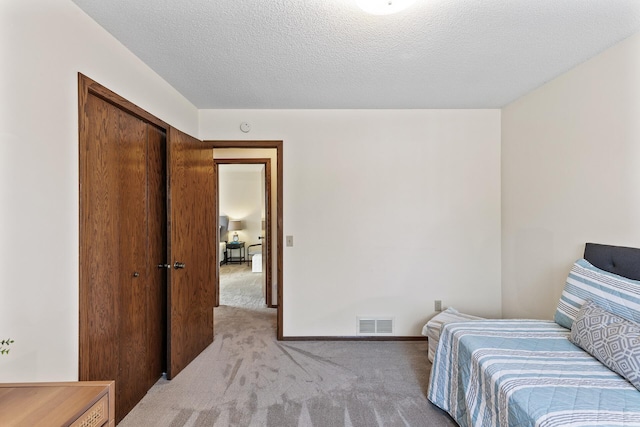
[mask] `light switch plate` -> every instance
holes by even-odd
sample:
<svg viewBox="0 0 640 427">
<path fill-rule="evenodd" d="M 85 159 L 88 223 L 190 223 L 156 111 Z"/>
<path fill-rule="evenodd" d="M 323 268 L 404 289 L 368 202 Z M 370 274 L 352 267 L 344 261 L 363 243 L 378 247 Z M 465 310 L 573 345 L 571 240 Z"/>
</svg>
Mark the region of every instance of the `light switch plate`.
<svg viewBox="0 0 640 427">
<path fill-rule="evenodd" d="M 292 247 L 293 245 L 293 236 L 289 235 L 290 236 L 286 236 L 286 246 L 288 247 Z"/>
</svg>

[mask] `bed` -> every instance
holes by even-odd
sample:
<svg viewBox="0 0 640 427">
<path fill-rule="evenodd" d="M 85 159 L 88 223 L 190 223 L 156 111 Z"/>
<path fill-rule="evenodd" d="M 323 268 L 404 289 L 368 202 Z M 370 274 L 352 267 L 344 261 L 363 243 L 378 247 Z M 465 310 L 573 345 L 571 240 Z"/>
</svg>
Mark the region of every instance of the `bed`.
<svg viewBox="0 0 640 427">
<path fill-rule="evenodd" d="M 227 263 L 226 254 L 226 243 L 228 228 L 229 219 L 227 215 L 223 215 L 219 217 L 219 229 L 218 233 L 219 245 L 219 253 L 218 258 L 220 265 Z"/>
<path fill-rule="evenodd" d="M 600 245 L 587 243 L 583 259 L 576 261 L 569 274 L 553 321 L 529 320 L 477 320 L 445 324 L 442 329 L 431 373 L 428 395 L 430 401 L 450 414 L 460 426 L 640 426 L 640 280 L 640 249 Z"/>
<path fill-rule="evenodd" d="M 226 242 L 219 242 L 219 253 L 218 257 L 220 265 L 225 264 L 227 260 L 226 259 Z"/>
</svg>

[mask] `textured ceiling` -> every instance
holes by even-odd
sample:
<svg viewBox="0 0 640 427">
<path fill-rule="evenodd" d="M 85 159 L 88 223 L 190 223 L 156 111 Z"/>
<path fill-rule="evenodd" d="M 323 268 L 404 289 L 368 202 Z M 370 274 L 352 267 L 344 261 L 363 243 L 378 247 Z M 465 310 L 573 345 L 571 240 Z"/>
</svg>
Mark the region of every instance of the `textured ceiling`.
<svg viewBox="0 0 640 427">
<path fill-rule="evenodd" d="M 348 108 L 494 108 L 501 107 L 640 30 L 640 0 L 419 0 L 409 9 L 394 15 L 379 16 L 366 14 L 350 0 L 72 0 L 199 108 L 247 109 Z"/>
</svg>

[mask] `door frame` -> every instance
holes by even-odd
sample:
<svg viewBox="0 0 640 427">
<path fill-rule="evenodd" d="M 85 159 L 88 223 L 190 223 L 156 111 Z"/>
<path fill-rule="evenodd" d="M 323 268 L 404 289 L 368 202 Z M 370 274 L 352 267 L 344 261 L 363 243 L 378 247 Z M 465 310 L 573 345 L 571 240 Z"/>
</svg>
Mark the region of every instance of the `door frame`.
<svg viewBox="0 0 640 427">
<path fill-rule="evenodd" d="M 276 167 L 276 212 L 275 216 L 276 226 L 276 246 L 277 264 L 276 268 L 277 286 L 277 313 L 276 332 L 277 340 L 283 340 L 283 263 L 283 245 L 284 241 L 283 236 L 283 140 L 276 140 L 204 140 L 203 143 L 214 149 L 275 149 L 277 162 Z M 219 230 L 219 216 L 216 216 L 216 226 Z M 251 159 L 245 157 L 244 161 Z"/>
<path fill-rule="evenodd" d="M 214 196 L 216 205 L 217 229 L 216 233 L 218 242 L 220 242 L 220 227 L 219 220 L 220 214 L 219 207 L 219 186 L 220 182 L 219 169 L 219 165 L 264 165 L 264 172 L 265 216 L 265 240 L 267 243 L 263 248 L 262 252 L 265 257 L 265 268 L 263 272 L 265 280 L 265 303 L 270 308 L 278 307 L 272 303 L 272 260 L 271 239 L 272 223 L 271 219 L 272 213 L 271 174 L 271 158 L 226 158 L 216 159 L 214 156 Z M 220 251 L 216 251 L 216 296 L 215 307 L 218 307 L 220 302 L 220 264 L 222 260 L 218 259 Z"/>
</svg>

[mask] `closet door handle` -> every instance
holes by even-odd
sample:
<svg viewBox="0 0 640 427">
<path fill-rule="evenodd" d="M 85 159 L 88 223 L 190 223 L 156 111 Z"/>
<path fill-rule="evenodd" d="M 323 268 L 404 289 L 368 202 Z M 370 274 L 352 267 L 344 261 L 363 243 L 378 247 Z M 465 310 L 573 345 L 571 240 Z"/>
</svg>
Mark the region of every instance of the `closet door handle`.
<svg viewBox="0 0 640 427">
<path fill-rule="evenodd" d="M 133 277 L 135 278 L 139 277 L 140 273 L 139 275 L 139 272 L 135 271 L 134 273 L 133 271 Z"/>
<path fill-rule="evenodd" d="M 159 268 L 163 268 L 170 269 L 171 267 L 171 265 L 169 264 L 158 264 L 157 267 Z"/>
<path fill-rule="evenodd" d="M 185 267 L 185 263 L 180 262 L 176 261 L 174 264 L 174 269 L 184 269 Z"/>
</svg>

